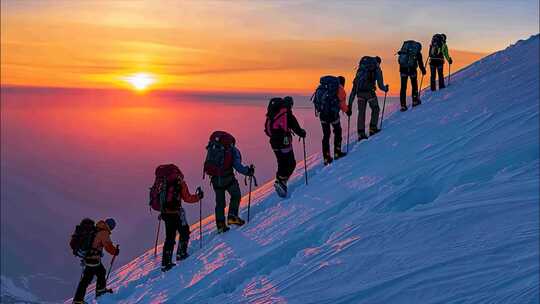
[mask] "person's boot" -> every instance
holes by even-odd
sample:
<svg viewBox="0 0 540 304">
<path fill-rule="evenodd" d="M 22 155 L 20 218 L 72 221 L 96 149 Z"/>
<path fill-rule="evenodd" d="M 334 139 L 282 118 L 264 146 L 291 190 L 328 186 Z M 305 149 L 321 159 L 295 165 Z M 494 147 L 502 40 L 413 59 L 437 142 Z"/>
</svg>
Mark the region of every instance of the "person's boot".
<svg viewBox="0 0 540 304">
<path fill-rule="evenodd" d="M 409 108 L 405 105 L 406 106 L 401 106 L 400 111 L 403 112 L 407 111 L 408 109 Z"/>
<path fill-rule="evenodd" d="M 331 153 L 325 153 L 323 156 L 323 160 L 324 166 L 328 165 L 332 163 L 333 159 L 330 154 Z"/>
<path fill-rule="evenodd" d="M 365 132 L 364 131 L 360 131 L 359 133 L 358 131 L 358 142 L 360 142 L 360 141 L 368 138 Z"/>
<path fill-rule="evenodd" d="M 216 222 L 217 228 L 218 235 L 219 234 L 224 233 L 228 231 L 229 230 L 231 229 L 225 224 L 225 222 L 218 221 L 220 222 Z"/>
<path fill-rule="evenodd" d="M 286 197 L 288 189 L 287 188 L 287 181 L 279 178 L 276 178 L 274 185 L 275 190 L 279 197 Z"/>
<path fill-rule="evenodd" d="M 414 100 L 413 101 L 412 106 L 415 107 L 421 104 L 421 103 L 420 99 L 416 99 Z"/>
<path fill-rule="evenodd" d="M 177 251 L 176 258 L 177 261 L 185 260 L 189 255 L 187 251 L 188 247 L 188 242 L 182 241 L 180 241 L 179 244 Z"/>
<path fill-rule="evenodd" d="M 380 132 L 381 130 L 375 126 L 376 127 L 370 127 L 369 134 L 371 136 L 376 134 Z"/>
<path fill-rule="evenodd" d="M 341 149 L 335 149 L 334 152 L 334 159 L 337 160 L 347 155 L 347 153 L 346 152 L 342 152 Z"/>
<path fill-rule="evenodd" d="M 107 293 L 111 293 L 112 295 L 113 291 L 111 288 L 105 288 L 101 290 L 96 290 L 95 297 L 97 298 Z"/>
<path fill-rule="evenodd" d="M 245 224 L 245 221 L 238 216 L 229 214 L 227 219 L 227 223 L 230 227 L 230 225 L 234 225 L 241 226 Z"/>
<path fill-rule="evenodd" d="M 162 262 L 161 269 L 162 272 L 165 272 L 177 265 L 174 263 L 172 263 L 172 250 L 167 250 L 163 252 Z"/>
</svg>

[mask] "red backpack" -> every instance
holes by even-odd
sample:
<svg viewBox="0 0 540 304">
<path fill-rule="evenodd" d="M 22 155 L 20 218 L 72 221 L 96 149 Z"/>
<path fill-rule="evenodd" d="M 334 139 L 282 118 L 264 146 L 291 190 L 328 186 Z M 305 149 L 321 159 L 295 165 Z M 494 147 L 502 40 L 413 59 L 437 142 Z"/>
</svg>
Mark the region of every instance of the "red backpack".
<svg viewBox="0 0 540 304">
<path fill-rule="evenodd" d="M 164 208 L 169 208 L 179 201 L 180 186 L 184 178 L 183 174 L 177 166 L 173 164 L 165 164 L 157 167 L 155 171 L 155 180 L 153 185 L 150 189 L 149 200 L 149 204 L 151 208 L 157 211 L 163 211 Z"/>
<path fill-rule="evenodd" d="M 223 176 L 232 171 L 233 156 L 232 152 L 232 148 L 235 144 L 235 138 L 230 134 L 224 131 L 216 131 L 211 134 L 207 147 L 207 155 L 204 164 L 204 173 L 210 176 Z"/>
</svg>

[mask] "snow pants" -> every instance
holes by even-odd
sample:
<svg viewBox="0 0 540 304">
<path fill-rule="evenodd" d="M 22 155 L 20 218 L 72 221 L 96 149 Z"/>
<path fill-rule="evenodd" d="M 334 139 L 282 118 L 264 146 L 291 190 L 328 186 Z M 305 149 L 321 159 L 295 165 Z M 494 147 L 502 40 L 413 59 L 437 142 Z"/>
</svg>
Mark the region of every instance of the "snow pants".
<svg viewBox="0 0 540 304">
<path fill-rule="evenodd" d="M 413 103 L 417 102 L 419 100 L 418 89 L 417 73 L 416 70 L 414 72 L 406 73 L 401 73 L 400 101 L 401 106 L 404 107 L 406 106 L 406 101 L 407 83 L 409 78 L 410 78 L 412 90 L 412 97 Z"/>
<path fill-rule="evenodd" d="M 229 206 L 228 215 L 238 216 L 239 212 L 239 208 L 241 197 L 241 193 L 240 189 L 239 184 L 233 173 L 232 175 L 224 176 L 220 177 L 214 176 L 211 180 L 213 188 L 215 192 L 216 203 L 215 212 L 216 224 L 220 222 L 225 223 L 226 192 L 228 192 L 230 196 L 230 202 Z"/>
<path fill-rule="evenodd" d="M 179 242 L 177 252 L 177 254 L 182 253 L 187 250 L 190 234 L 190 230 L 189 226 L 185 217 L 185 212 L 182 208 L 178 213 L 163 213 L 161 217 L 165 224 L 165 233 L 166 237 L 163 248 L 162 259 L 162 264 L 166 265 L 170 263 L 172 258 L 176 237 L 177 231 L 179 234 Z"/>
<path fill-rule="evenodd" d="M 342 136 L 342 130 L 339 118 L 332 123 L 321 121 L 321 123 L 323 134 L 322 144 L 323 154 L 324 157 L 330 157 L 330 144 L 331 128 L 333 129 L 334 137 L 334 151 L 341 152 Z"/>
<path fill-rule="evenodd" d="M 85 266 L 73 300 L 75 302 L 83 302 L 86 292 L 87 288 L 91 283 L 94 277 L 97 276 L 96 291 L 102 290 L 106 288 L 106 270 L 104 266 L 100 263 L 96 266 Z"/>
<path fill-rule="evenodd" d="M 278 164 L 278 168 L 276 174 L 276 178 L 285 184 L 286 184 L 289 178 L 294 171 L 296 166 L 296 162 L 293 150 L 291 146 L 290 150 L 274 150 Z"/>
<path fill-rule="evenodd" d="M 436 79 L 438 75 L 439 90 L 445 88 L 444 73 L 444 63 L 438 64 L 435 65 L 430 63 L 430 87 L 431 91 L 436 91 L 437 87 L 436 86 Z"/>
<path fill-rule="evenodd" d="M 379 115 L 380 109 L 375 91 L 370 91 L 368 92 L 361 92 L 357 94 L 358 100 L 358 108 L 357 127 L 358 135 L 365 134 L 365 129 L 366 109 L 368 103 L 370 105 L 371 111 L 370 128 L 377 128 L 378 124 Z"/>
</svg>

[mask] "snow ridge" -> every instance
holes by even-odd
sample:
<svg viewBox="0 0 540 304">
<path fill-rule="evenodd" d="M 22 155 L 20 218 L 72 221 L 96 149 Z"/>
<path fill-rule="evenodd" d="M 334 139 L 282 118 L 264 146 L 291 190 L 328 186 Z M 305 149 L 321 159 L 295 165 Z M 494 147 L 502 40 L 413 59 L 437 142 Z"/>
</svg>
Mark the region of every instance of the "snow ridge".
<svg viewBox="0 0 540 304">
<path fill-rule="evenodd" d="M 308 158 L 310 184 L 303 186 L 303 166 L 298 167 L 292 179 L 290 198 L 280 200 L 273 192 L 271 182 L 262 186 L 253 194 L 250 224 L 216 236 L 212 217 L 205 219 L 203 225 L 204 247 L 199 250 L 198 225 L 192 227 L 191 257 L 166 274 L 159 271 L 160 258 L 154 259 L 152 250 L 114 272 L 110 285 L 119 292 L 102 297 L 99 303 L 539 303 L 539 297 L 539 136 L 539 34 L 488 56 L 453 75 L 449 87 L 442 91 L 424 92 L 422 105 L 405 113 L 396 113 L 386 121 L 384 131 L 366 141 L 352 146 L 349 156 L 324 168 L 319 154 Z"/>
</svg>

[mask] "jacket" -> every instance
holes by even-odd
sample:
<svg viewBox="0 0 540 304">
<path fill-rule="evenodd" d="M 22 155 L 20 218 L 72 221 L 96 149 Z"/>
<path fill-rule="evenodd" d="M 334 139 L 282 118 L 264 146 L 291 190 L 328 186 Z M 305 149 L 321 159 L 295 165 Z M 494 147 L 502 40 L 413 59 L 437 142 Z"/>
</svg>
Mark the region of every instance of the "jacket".
<svg viewBox="0 0 540 304">
<path fill-rule="evenodd" d="M 447 61 L 452 61 L 452 60 L 449 54 L 448 48 L 446 43 L 443 43 L 443 44 L 441 48 L 440 56 L 434 57 L 431 56 L 429 57 L 430 61 L 430 65 L 437 65 L 444 64 L 444 59 L 446 58 Z"/>
<path fill-rule="evenodd" d="M 273 132 L 270 138 L 270 142 L 272 149 L 276 151 L 279 150 L 284 153 L 286 153 L 292 150 L 292 133 L 298 134 L 302 133 L 302 129 L 299 124 L 291 109 L 287 109 L 286 112 L 287 117 L 286 120 L 287 124 L 285 132 L 281 130 L 279 131 Z"/>
<path fill-rule="evenodd" d="M 98 266 L 101 262 L 101 258 L 103 254 L 104 248 L 110 255 L 117 255 L 118 253 L 116 248 L 113 244 L 110 238 L 111 231 L 107 224 L 102 220 L 96 224 L 97 232 L 93 241 L 92 246 L 94 254 L 89 256 L 85 258 L 85 264 L 88 266 Z"/>
<path fill-rule="evenodd" d="M 165 207 L 162 213 L 168 213 L 166 214 L 177 213 L 181 210 L 181 202 L 182 200 L 188 203 L 198 203 L 199 199 L 198 195 L 190 193 L 186 182 L 183 179 L 180 184 L 180 189 L 179 193 L 176 192 L 173 185 L 170 187 L 168 193 L 167 202 L 173 202 L 166 207 Z M 176 198 L 172 197 L 175 195 L 179 196 Z"/>
<path fill-rule="evenodd" d="M 384 82 L 382 70 L 379 65 L 375 72 L 375 77 L 376 83 L 380 90 L 384 91 L 387 88 L 384 84 Z M 353 81 L 353 87 L 350 95 L 349 98 L 348 106 L 351 108 L 354 101 L 354 98 L 360 93 L 361 93 L 358 89 L 356 81 Z M 373 92 L 375 91 L 375 87 L 372 91 Z"/>
</svg>

